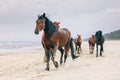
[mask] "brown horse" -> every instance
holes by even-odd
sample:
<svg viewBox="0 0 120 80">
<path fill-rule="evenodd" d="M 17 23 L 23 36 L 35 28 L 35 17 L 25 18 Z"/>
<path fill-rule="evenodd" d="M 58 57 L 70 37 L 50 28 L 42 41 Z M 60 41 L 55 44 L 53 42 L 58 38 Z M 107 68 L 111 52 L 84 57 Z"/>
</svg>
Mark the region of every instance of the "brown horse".
<svg viewBox="0 0 120 80">
<path fill-rule="evenodd" d="M 56 68 L 60 67 L 59 66 L 57 61 L 55 61 L 55 54 L 58 48 L 59 50 L 62 49 L 63 46 L 65 50 L 64 61 L 65 64 L 68 55 L 69 47 L 72 47 L 73 48 L 71 37 L 71 34 L 69 30 L 65 28 L 57 29 L 53 23 L 45 16 L 45 12 L 43 15 L 39 16 L 36 22 L 35 34 L 39 34 L 39 31 L 43 30 L 44 32 L 44 37 L 42 37 L 43 39 L 44 48 L 45 52 L 45 55 L 47 59 L 47 65 L 46 70 L 50 71 L 49 70 L 50 68 L 49 66 L 50 56 L 52 60 L 54 65 L 55 65 Z M 62 57 L 61 60 L 62 62 Z"/>
<path fill-rule="evenodd" d="M 60 22 L 54 21 L 53 24 L 59 29 L 61 27 L 59 26 Z"/>
<path fill-rule="evenodd" d="M 58 49 L 61 53 L 60 65 L 63 63 L 62 58 L 64 53 L 64 49 L 62 48 L 60 49 Z M 57 29 L 60 29 L 60 24 L 59 26 L 60 22 L 54 21 L 53 23 Z M 44 36 L 45 36 L 43 32 L 42 37 L 42 45 L 44 49 Z M 71 54 L 72 59 L 74 59 L 78 57 L 80 57 L 75 55 L 76 54 Z M 73 50 L 72 52 L 73 48 L 74 47 L 70 47 L 71 51 L 72 51 L 71 53 L 75 53 L 74 52 Z M 45 55 L 44 58 L 44 62 L 48 61 L 45 59 L 47 59 Z M 73 39 L 72 38 L 72 40 L 73 40 Z"/>
<path fill-rule="evenodd" d="M 90 54 L 93 54 L 94 50 L 95 42 L 95 35 L 92 35 L 89 39 L 88 41 L 89 45 L 89 50 Z"/>
<path fill-rule="evenodd" d="M 78 53 L 79 55 L 81 50 L 82 53 L 81 45 L 82 43 L 81 35 L 77 34 L 77 39 L 76 37 L 74 41 L 76 50 Z"/>
</svg>

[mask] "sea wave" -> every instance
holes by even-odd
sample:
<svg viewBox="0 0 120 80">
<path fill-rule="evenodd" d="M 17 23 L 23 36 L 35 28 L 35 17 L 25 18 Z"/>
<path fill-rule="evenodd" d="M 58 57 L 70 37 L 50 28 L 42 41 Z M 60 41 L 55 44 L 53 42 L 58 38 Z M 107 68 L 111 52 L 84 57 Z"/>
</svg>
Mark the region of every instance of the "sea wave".
<svg viewBox="0 0 120 80">
<path fill-rule="evenodd" d="M 42 48 L 40 44 L 35 42 L 0 42 L 0 53 L 6 53 L 19 52 L 39 52 L 43 49 Z"/>
</svg>

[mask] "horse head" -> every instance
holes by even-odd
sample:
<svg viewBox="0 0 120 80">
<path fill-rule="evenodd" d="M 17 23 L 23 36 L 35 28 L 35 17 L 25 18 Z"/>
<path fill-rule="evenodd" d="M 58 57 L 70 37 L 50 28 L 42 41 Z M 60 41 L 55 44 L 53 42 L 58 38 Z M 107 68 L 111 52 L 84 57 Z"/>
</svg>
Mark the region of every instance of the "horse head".
<svg viewBox="0 0 120 80">
<path fill-rule="evenodd" d="M 95 35 L 92 35 L 92 39 L 95 39 Z"/>
<path fill-rule="evenodd" d="M 97 31 L 95 35 L 96 41 L 96 43 L 101 44 L 105 41 L 103 41 L 102 31 Z"/>
<path fill-rule="evenodd" d="M 59 29 L 61 27 L 59 26 L 60 22 L 54 21 L 53 24 Z"/>
<path fill-rule="evenodd" d="M 102 37 L 102 31 L 97 31 L 95 35 L 97 38 Z"/>
<path fill-rule="evenodd" d="M 39 31 L 43 30 L 45 27 L 45 22 L 46 18 L 45 20 L 46 17 L 44 12 L 43 15 L 37 17 L 39 18 L 36 20 L 36 23 L 35 34 L 39 34 Z"/>
<path fill-rule="evenodd" d="M 79 34 L 77 34 L 77 41 L 80 42 L 81 42 L 81 35 Z"/>
</svg>

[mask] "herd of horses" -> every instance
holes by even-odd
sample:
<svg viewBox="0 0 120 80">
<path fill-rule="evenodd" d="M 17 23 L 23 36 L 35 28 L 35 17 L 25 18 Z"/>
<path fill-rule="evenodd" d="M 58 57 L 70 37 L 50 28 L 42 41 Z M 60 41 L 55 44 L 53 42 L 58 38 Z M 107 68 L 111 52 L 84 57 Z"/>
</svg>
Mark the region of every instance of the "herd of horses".
<svg viewBox="0 0 120 80">
<path fill-rule="evenodd" d="M 74 40 L 71 36 L 71 32 L 66 28 L 60 28 L 59 24 L 61 23 L 59 22 L 53 22 L 48 19 L 45 14 L 44 12 L 42 15 L 38 16 L 38 18 L 36 22 L 35 34 L 39 34 L 39 32 L 43 30 L 42 39 L 42 45 L 44 49 L 45 53 L 45 57 L 44 57 L 47 64 L 46 69 L 48 72 L 50 69 L 50 57 L 52 61 L 56 68 L 60 67 L 59 66 L 58 62 L 55 59 L 56 51 L 59 50 L 61 54 L 60 61 L 60 66 L 63 62 L 63 54 L 64 56 L 64 63 L 65 63 L 68 56 L 69 50 L 70 48 L 71 54 L 72 59 L 75 59 L 79 57 L 80 56 L 76 56 L 74 50 L 74 43 L 75 45 L 75 49 L 79 55 L 82 51 L 81 46 L 82 42 L 81 35 L 77 34 L 77 36 Z M 100 49 L 100 56 L 102 56 L 103 49 L 104 37 L 102 35 L 102 31 L 97 31 L 95 35 L 92 35 L 92 37 L 90 37 L 88 41 L 89 45 L 89 49 L 90 53 L 93 53 L 95 44 L 96 44 L 96 57 L 98 57 L 98 46 L 99 44 L 101 48 Z"/>
</svg>

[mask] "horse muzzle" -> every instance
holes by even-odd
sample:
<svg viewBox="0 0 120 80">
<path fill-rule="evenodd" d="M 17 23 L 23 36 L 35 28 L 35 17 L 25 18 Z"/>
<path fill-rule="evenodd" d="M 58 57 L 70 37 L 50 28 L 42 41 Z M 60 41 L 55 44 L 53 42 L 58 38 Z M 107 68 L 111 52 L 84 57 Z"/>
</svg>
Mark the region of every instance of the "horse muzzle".
<svg viewBox="0 0 120 80">
<path fill-rule="evenodd" d="M 39 32 L 36 28 L 35 30 L 35 34 L 38 35 L 39 33 Z"/>
</svg>

